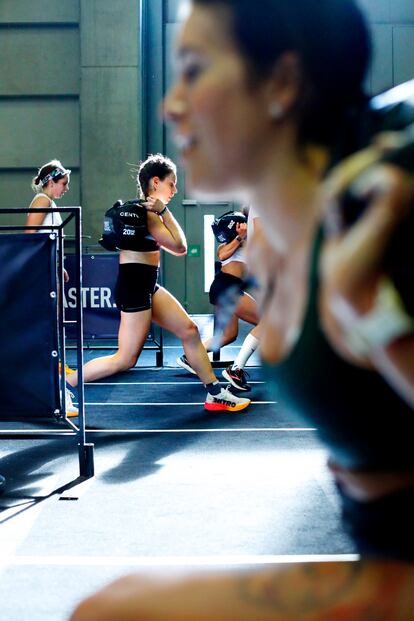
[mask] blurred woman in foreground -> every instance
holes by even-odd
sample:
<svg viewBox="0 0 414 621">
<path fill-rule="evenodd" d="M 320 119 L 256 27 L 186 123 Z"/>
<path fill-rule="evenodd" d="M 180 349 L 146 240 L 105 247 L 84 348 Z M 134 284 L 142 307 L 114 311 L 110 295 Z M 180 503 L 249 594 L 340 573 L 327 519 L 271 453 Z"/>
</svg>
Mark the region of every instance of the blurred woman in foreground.
<svg viewBox="0 0 414 621">
<path fill-rule="evenodd" d="M 165 102 L 166 117 L 175 125 L 176 139 L 192 190 L 211 198 L 215 192 L 252 204 L 262 219 L 264 235 L 251 244 L 251 254 L 262 290 L 262 356 L 279 402 L 316 427 L 330 454 L 329 464 L 342 500 L 344 523 L 353 536 L 362 560 L 355 562 L 281 564 L 264 570 L 152 580 L 135 575 L 120 580 L 83 603 L 72 620 L 123 620 L 317 621 L 338 619 L 411 621 L 413 616 L 414 544 L 411 532 L 414 515 L 414 454 L 411 447 L 414 428 L 414 323 L 385 267 L 384 256 L 392 238 L 413 205 L 414 185 L 407 171 L 412 171 L 413 149 L 396 135 L 392 138 L 394 159 L 379 142 L 334 172 L 329 182 L 330 202 L 338 202 L 342 191 L 350 185 L 357 199 L 367 199 L 368 207 L 350 228 L 344 229 L 331 205 L 329 235 L 324 227 L 326 205 L 323 182 L 331 166 L 360 148 L 361 122 L 369 107 L 361 89 L 369 59 L 369 38 L 364 20 L 353 0 L 265 0 L 259 4 L 246 0 L 195 0 L 178 42 L 178 77 Z M 394 152 L 401 141 L 402 155 Z"/>
</svg>

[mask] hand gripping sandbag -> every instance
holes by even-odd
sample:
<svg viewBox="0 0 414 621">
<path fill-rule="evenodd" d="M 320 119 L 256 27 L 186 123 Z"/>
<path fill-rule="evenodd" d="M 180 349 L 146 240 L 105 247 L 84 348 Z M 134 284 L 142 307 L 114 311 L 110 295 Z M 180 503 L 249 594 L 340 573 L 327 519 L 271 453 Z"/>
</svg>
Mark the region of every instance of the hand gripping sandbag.
<svg viewBox="0 0 414 621">
<path fill-rule="evenodd" d="M 215 237 L 219 243 L 230 243 L 237 235 L 236 225 L 239 223 L 247 223 L 247 219 L 244 213 L 229 211 L 215 219 L 211 226 Z"/>
</svg>

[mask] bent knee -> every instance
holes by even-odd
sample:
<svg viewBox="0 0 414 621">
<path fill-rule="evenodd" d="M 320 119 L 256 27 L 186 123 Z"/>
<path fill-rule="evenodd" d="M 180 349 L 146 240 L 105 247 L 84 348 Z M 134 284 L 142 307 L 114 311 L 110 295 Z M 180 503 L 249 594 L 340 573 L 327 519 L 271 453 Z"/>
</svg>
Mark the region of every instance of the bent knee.
<svg viewBox="0 0 414 621">
<path fill-rule="evenodd" d="M 126 371 L 135 366 L 138 358 L 137 356 L 123 356 L 118 358 L 119 359 L 115 361 L 116 372 L 121 372 Z"/>
<path fill-rule="evenodd" d="M 197 324 L 190 320 L 183 327 L 178 336 L 184 341 L 188 341 L 200 339 L 199 330 Z"/>
</svg>

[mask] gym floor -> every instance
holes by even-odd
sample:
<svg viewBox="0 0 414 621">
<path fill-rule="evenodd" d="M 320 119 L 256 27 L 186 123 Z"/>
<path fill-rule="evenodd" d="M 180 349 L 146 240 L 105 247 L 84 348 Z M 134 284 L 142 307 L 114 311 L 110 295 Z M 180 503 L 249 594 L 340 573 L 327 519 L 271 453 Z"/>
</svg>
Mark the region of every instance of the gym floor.
<svg viewBox="0 0 414 621">
<path fill-rule="evenodd" d="M 65 621 L 78 600 L 114 578 L 135 570 L 152 571 L 161 567 L 182 571 L 194 568 L 225 568 L 309 559 L 356 559 L 352 543 L 340 525 L 336 493 L 325 467 L 326 456 L 312 429 L 296 426 L 279 403 L 272 403 L 261 375 L 258 357 L 251 357 L 248 368 L 252 387 L 250 408 L 238 414 L 207 413 L 203 409 L 205 390 L 196 377 L 176 366 L 176 359 L 183 351 L 175 338 L 164 334 L 164 368 L 155 368 L 155 352 L 144 351 L 136 367 L 128 372 L 85 386 L 87 441 L 94 443 L 95 477 L 71 487 L 79 473 L 77 449 L 72 436 L 49 440 L 3 439 L 0 444 L 0 472 L 8 478 L 5 492 L 0 498 L 0 621 Z M 237 343 L 221 350 L 222 361 L 232 360 L 249 328 L 242 324 Z M 211 318 L 196 317 L 202 333 L 211 328 Z M 87 349 L 84 360 L 112 352 Z M 37 429 L 45 430 L 52 426 L 47 422 Z M 74 352 L 69 352 L 69 363 L 74 361 Z"/>
</svg>

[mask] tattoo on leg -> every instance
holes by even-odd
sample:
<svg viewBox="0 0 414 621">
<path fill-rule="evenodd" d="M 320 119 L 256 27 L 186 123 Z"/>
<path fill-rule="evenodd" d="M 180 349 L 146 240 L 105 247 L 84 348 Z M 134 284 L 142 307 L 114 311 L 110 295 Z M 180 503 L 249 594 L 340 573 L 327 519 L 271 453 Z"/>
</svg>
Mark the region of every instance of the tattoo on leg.
<svg viewBox="0 0 414 621">
<path fill-rule="evenodd" d="M 286 621 L 299 619 L 317 621 L 390 621 L 396 620 L 403 590 L 412 578 L 412 569 L 398 563 L 368 561 L 345 563 L 312 563 L 296 565 L 283 565 L 274 570 L 240 577 L 238 587 L 240 596 L 244 602 L 262 613 L 277 614 Z M 275 621 L 280 618 L 276 615 Z"/>
</svg>

